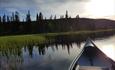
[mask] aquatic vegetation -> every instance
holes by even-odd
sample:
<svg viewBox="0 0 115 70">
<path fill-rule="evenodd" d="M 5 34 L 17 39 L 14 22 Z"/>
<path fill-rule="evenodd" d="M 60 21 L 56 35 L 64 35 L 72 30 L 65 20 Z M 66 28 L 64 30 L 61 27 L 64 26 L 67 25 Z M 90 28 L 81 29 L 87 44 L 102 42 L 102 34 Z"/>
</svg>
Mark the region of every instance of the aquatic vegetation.
<svg viewBox="0 0 115 70">
<path fill-rule="evenodd" d="M 109 34 L 109 33 L 112 34 L 114 33 L 114 30 L 110 29 L 109 30 L 105 30 L 91 31 L 85 31 L 71 32 L 67 32 L 55 33 L 51 33 L 37 34 L 26 35 L 22 35 L 8 36 L 1 36 L 0 39 L 0 49 L 4 50 L 2 49 L 5 48 L 5 47 L 13 49 L 13 48 L 22 46 L 33 45 L 43 44 L 50 43 L 58 42 L 59 39 L 62 40 L 64 39 L 66 41 L 71 40 L 69 41 L 77 39 L 81 37 L 82 38 L 87 38 L 88 36 L 92 37 L 94 35 L 100 35 L 101 36 L 106 33 Z"/>
</svg>

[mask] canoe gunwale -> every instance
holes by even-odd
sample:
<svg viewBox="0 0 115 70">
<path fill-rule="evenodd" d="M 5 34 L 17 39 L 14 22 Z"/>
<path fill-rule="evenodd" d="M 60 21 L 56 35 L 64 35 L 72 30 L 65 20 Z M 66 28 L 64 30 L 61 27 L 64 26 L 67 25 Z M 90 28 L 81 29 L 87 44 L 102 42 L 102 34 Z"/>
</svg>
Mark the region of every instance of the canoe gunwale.
<svg viewBox="0 0 115 70">
<path fill-rule="evenodd" d="M 68 70 L 73 70 L 77 61 L 78 61 L 80 57 L 84 51 L 84 47 L 83 47 L 81 52 L 80 52 L 78 56 L 76 56 L 74 60 L 72 62 Z M 77 70 L 79 69 L 79 65 L 75 66 L 77 67 Z"/>
<path fill-rule="evenodd" d="M 79 70 L 80 67 L 78 63 L 77 62 L 85 50 L 85 48 L 87 48 L 86 44 L 85 44 L 82 49 L 78 56 L 75 57 L 75 58 L 70 65 L 69 69 L 67 70 Z M 103 55 L 104 56 L 105 56 L 111 61 L 112 65 L 111 69 L 112 67 L 112 70 L 115 70 L 115 62 L 104 53 L 95 45 L 91 39 L 90 38 L 90 43 L 94 45 L 91 47 L 94 47 L 100 51 Z M 87 44 L 87 41 L 86 42 Z"/>
</svg>

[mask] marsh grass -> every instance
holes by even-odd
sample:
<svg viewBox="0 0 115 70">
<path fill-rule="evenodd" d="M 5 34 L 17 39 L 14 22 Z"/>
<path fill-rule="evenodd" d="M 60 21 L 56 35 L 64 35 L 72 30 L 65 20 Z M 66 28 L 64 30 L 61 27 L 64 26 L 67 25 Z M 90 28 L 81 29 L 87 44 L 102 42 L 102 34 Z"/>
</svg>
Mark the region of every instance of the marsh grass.
<svg viewBox="0 0 115 70">
<path fill-rule="evenodd" d="M 31 43 L 31 45 L 34 44 L 41 44 L 47 41 L 45 38 L 45 37 L 38 35 L 40 36 L 26 35 L 19 35 L 15 36 L 6 36 L 0 37 L 0 48 L 1 50 L 5 50 L 5 48 L 9 49 L 13 49 L 20 48 L 24 46 L 30 45 Z"/>
<path fill-rule="evenodd" d="M 112 29 L 108 29 L 110 30 L 105 30 L 91 31 L 83 31 L 73 32 L 69 32 L 55 33 L 51 33 L 37 34 L 26 35 L 22 35 L 8 36 L 1 36 L 0 39 L 0 49 L 4 50 L 2 49 L 6 47 L 7 48 L 13 49 L 14 48 L 20 48 L 21 46 L 34 45 L 47 43 L 51 42 L 49 43 L 54 42 L 55 42 L 55 37 L 60 36 L 66 36 L 64 35 L 69 36 L 75 35 L 74 36 L 80 35 L 84 35 L 92 33 L 99 33 L 104 32 L 115 31 Z"/>
</svg>

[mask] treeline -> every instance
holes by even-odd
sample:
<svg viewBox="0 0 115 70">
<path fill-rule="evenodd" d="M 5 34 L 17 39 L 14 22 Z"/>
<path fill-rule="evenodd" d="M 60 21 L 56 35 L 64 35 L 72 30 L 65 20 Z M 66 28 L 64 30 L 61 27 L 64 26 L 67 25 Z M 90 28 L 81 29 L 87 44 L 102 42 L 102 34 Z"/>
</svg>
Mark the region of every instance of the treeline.
<svg viewBox="0 0 115 70">
<path fill-rule="evenodd" d="M 64 16 L 60 16 L 60 19 L 57 19 L 55 14 L 54 19 L 52 15 L 51 15 L 49 19 L 44 18 L 46 19 L 44 19 L 42 12 L 36 14 L 36 20 L 34 21 L 32 21 L 30 11 L 28 11 L 27 15 L 26 13 L 26 18 L 24 20 L 26 21 L 20 21 L 20 17 L 19 12 L 16 11 L 15 13 L 12 13 L 12 16 L 8 16 L 4 14 L 3 16 L 0 16 L 0 33 L 1 35 L 14 34 L 25 34 L 36 33 L 40 33 L 55 32 L 60 32 L 67 31 L 71 30 L 67 28 L 67 26 L 71 27 L 69 26 L 73 24 L 69 24 L 72 23 L 68 21 L 72 18 L 68 16 L 68 12 L 67 10 L 64 18 Z M 78 16 L 77 16 L 78 18 L 80 17 Z"/>
<path fill-rule="evenodd" d="M 36 20 L 34 21 L 32 21 L 30 11 L 28 11 L 28 13 L 26 15 L 25 21 L 20 21 L 20 17 L 19 12 L 15 11 L 17 12 L 13 13 L 12 12 L 12 16 L 6 16 L 5 14 L 2 16 L 0 16 L 0 35 L 4 35 L 17 34 L 26 34 L 41 33 L 57 32 L 65 32 L 72 31 L 87 30 L 94 30 L 98 28 L 97 26 L 98 24 L 97 25 L 98 21 L 96 24 L 94 19 L 81 18 L 80 19 L 78 14 L 76 17 L 77 18 L 71 18 L 69 15 L 68 17 L 68 12 L 67 10 L 65 16 L 59 16 L 61 17 L 57 19 L 55 14 L 54 18 L 52 15 L 51 15 L 49 19 L 46 19 L 45 17 L 45 20 L 43 15 L 41 11 L 39 14 L 36 14 Z M 104 21 L 103 23 L 105 23 Z M 113 26 L 112 24 L 111 26 Z M 106 29 L 106 26 L 105 27 Z"/>
</svg>

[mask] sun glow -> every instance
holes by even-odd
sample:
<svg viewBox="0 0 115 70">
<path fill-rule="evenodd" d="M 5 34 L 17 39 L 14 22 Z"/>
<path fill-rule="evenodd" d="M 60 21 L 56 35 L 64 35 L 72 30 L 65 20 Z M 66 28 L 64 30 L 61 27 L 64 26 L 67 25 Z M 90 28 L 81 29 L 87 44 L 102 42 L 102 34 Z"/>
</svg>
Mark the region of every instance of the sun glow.
<svg viewBox="0 0 115 70">
<path fill-rule="evenodd" d="M 115 8 L 114 3 L 115 5 L 115 0 L 92 0 L 88 3 L 87 7 L 87 11 L 91 16 L 98 17 L 104 17 L 113 16 L 115 13 Z"/>
</svg>

